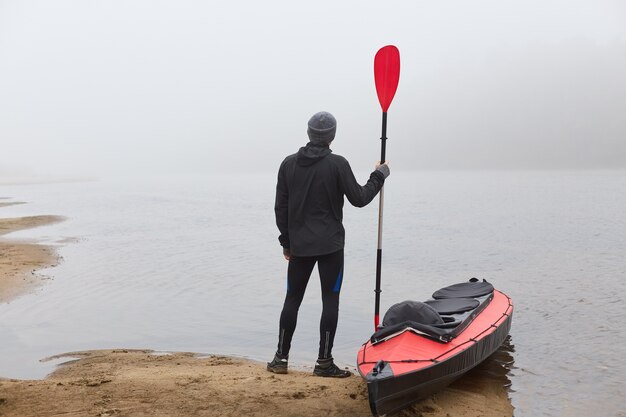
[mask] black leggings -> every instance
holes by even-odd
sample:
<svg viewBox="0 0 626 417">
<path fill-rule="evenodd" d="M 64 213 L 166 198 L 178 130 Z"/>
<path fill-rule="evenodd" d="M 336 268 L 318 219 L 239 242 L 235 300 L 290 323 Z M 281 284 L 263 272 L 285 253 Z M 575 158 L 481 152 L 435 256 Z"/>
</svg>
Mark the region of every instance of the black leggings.
<svg viewBox="0 0 626 417">
<path fill-rule="evenodd" d="M 306 287 L 315 264 L 317 262 L 321 282 L 323 309 L 320 324 L 320 335 L 319 358 L 330 358 L 338 319 L 339 297 L 343 276 L 344 252 L 341 250 L 330 254 L 308 257 L 300 257 L 292 256 L 288 263 L 287 292 L 282 312 L 280 318 L 278 353 L 282 355 L 288 355 L 296 325 L 298 311 L 304 296 Z"/>
</svg>

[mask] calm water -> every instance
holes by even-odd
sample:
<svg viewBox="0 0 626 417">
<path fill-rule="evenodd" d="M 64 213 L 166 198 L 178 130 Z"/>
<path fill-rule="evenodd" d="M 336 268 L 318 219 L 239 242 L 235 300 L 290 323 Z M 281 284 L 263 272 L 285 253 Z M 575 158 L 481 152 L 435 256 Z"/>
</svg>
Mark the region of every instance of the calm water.
<svg viewBox="0 0 626 417">
<path fill-rule="evenodd" d="M 0 208 L 0 217 L 42 214 L 67 215 L 67 222 L 8 235 L 17 238 L 37 238 L 58 246 L 64 262 L 43 272 L 52 279 L 34 293 L 0 306 L 0 375 L 7 377 L 43 377 L 52 367 L 39 359 L 63 352 L 101 348 L 124 347 L 234 354 L 260 360 L 270 358 L 275 348 L 278 318 L 285 290 L 286 263 L 282 258 L 273 217 L 274 175 L 158 178 L 41 185 L 0 186 L 0 195 L 30 204 Z M 394 303 L 409 298 L 424 300 L 436 289 L 474 276 L 488 279 L 513 298 L 516 308 L 507 352 L 512 401 L 516 416 L 626 416 L 623 403 L 626 366 L 626 258 L 626 171 L 589 172 L 481 172 L 394 173 L 386 187 L 382 311 Z M 377 203 L 363 209 L 345 208 L 347 239 L 345 275 L 335 356 L 342 365 L 354 365 L 358 347 L 372 332 Z M 312 279 L 302 307 L 292 350 L 292 362 L 309 366 L 316 357 L 320 306 L 318 280 Z M 70 243 L 57 243 L 68 238 L 77 239 Z"/>
</svg>

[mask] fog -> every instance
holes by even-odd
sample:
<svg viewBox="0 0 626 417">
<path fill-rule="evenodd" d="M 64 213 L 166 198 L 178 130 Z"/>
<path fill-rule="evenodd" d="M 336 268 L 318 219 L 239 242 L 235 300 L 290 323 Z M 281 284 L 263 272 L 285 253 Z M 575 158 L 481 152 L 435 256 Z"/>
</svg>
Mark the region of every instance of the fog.
<svg viewBox="0 0 626 417">
<path fill-rule="evenodd" d="M 194 1 L 190 0 L 48 1 L 0 1 L 0 175 L 87 176 L 275 171 L 283 158 L 306 143 L 306 122 L 313 113 L 326 109 L 339 119 L 333 151 L 347 157 L 355 170 L 368 170 L 378 158 L 381 117 L 373 80 L 373 58 L 379 47 L 395 43 L 401 54 L 400 85 L 389 112 L 387 155 L 394 170 L 469 169 L 580 169 L 626 168 L 626 3 L 620 1 L 380 1 Z"/>
</svg>

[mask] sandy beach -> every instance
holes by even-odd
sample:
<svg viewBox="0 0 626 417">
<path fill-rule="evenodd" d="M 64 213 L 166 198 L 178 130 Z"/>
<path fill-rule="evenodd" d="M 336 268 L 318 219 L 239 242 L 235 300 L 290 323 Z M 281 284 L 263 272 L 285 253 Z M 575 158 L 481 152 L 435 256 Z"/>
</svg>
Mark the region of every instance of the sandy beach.
<svg viewBox="0 0 626 417">
<path fill-rule="evenodd" d="M 370 416 L 365 383 L 358 375 L 343 380 L 314 377 L 308 369 L 293 370 L 287 375 L 275 375 L 267 372 L 263 363 L 230 357 L 179 352 L 164 354 L 146 350 L 119 349 L 60 354 L 53 359 L 68 359 L 44 380 L 0 379 L 0 416 L 241 416 Z M 483 364 L 445 390 L 397 415 L 432 417 L 499 417 L 512 416 L 513 410 L 502 381 L 494 378 L 488 364 Z M 10 232 L 63 220 L 58 215 L 0 219 L 0 303 L 4 303 L 36 287 L 42 280 L 35 270 L 57 264 L 58 258 L 54 248 L 31 242 L 12 240 L 1 236 Z"/>
<path fill-rule="evenodd" d="M 3 235 L 16 231 L 54 223 L 62 221 L 64 217 L 44 215 L 18 218 L 0 218 L 0 303 L 7 302 L 24 293 L 30 291 L 39 285 L 44 278 L 35 274 L 36 270 L 56 265 L 58 258 L 53 248 L 27 241 L 2 239 Z M 22 203 L 0 202 L 0 207 Z"/>
<path fill-rule="evenodd" d="M 34 381 L 0 380 L 0 415 L 7 416 L 221 416 L 370 416 L 365 385 L 360 377 L 355 376 L 345 379 L 331 379 L 315 377 L 309 372 L 300 371 L 282 375 L 269 374 L 261 363 L 223 356 L 198 356 L 192 353 L 155 354 L 148 350 L 127 350 L 117 349 L 66 354 L 69 362 L 44 380 Z M 500 417 L 512 415 L 512 409 L 503 389 L 495 387 L 474 372 L 471 378 L 461 379 L 447 389 L 399 414 L 405 416 L 441 417 L 470 416 Z"/>
</svg>

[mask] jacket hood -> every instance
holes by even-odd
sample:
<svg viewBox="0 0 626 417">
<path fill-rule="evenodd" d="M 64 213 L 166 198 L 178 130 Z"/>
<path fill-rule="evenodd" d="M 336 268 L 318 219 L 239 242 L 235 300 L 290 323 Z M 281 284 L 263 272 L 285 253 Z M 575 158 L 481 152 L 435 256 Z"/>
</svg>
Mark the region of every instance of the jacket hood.
<svg viewBox="0 0 626 417">
<path fill-rule="evenodd" d="M 332 152 L 327 144 L 323 144 L 319 143 L 310 142 L 305 146 L 300 148 L 298 152 L 296 157 L 296 161 L 299 166 L 311 166 L 319 161 L 324 158 Z"/>
</svg>

